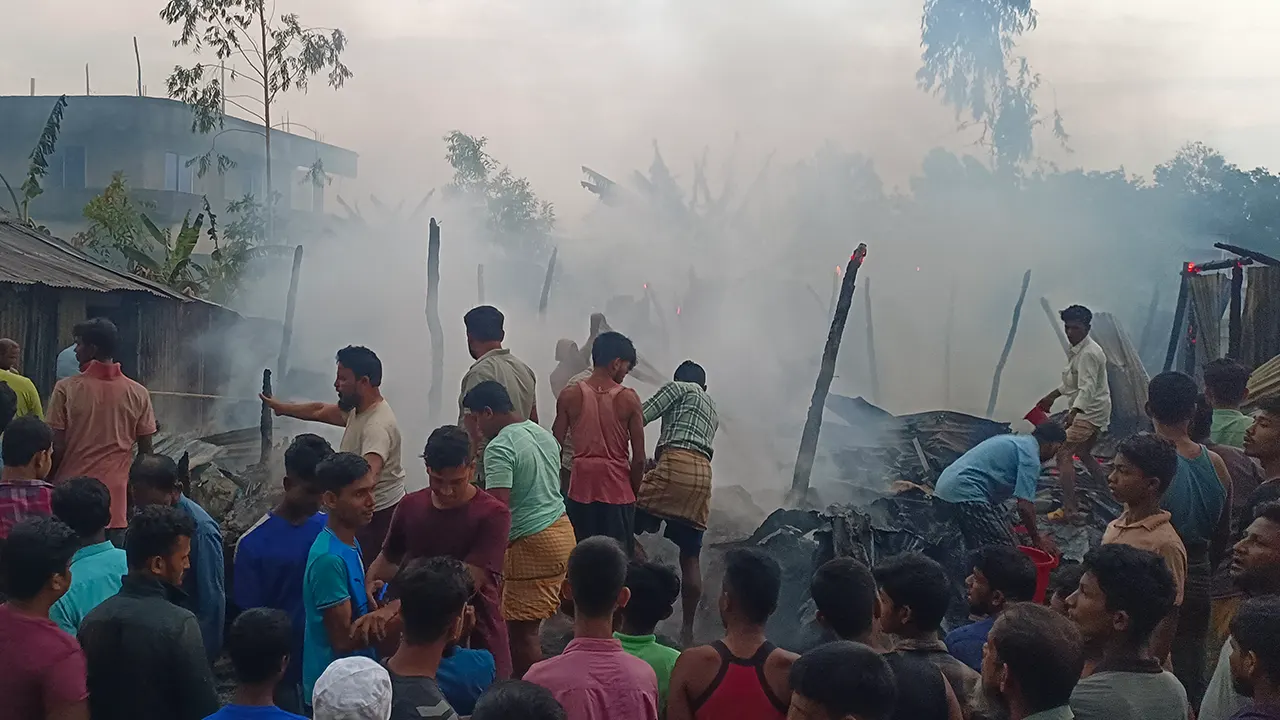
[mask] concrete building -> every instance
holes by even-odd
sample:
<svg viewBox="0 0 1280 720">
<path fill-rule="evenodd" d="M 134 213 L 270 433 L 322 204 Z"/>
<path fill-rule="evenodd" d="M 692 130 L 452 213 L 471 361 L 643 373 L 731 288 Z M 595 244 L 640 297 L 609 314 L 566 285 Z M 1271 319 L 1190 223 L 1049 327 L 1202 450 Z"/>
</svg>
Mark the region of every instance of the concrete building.
<svg viewBox="0 0 1280 720">
<path fill-rule="evenodd" d="M 227 115 L 224 128 L 205 134 L 192 133 L 192 110 L 181 102 L 165 98 L 126 96 L 68 96 L 55 154 L 49 158 L 48 174 L 43 181 L 44 193 L 30 203 L 30 216 L 64 238 L 84 228 L 83 207 L 109 183 L 114 173 L 123 172 L 135 199 L 155 205 L 147 214 L 160 225 L 179 223 L 186 211 L 199 212 L 206 196 L 215 212 L 223 213 L 227 202 L 251 194 L 261 199 L 265 183 L 265 153 L 261 126 Z M 273 189 L 282 196 L 279 207 L 301 213 L 323 212 L 332 205 L 341 180 L 356 178 L 358 154 L 302 135 L 276 130 L 272 132 Z M 28 158 L 57 99 L 53 96 L 3 96 L 0 101 L 0 170 L 16 190 L 27 172 Z M 220 176 L 213 167 L 202 177 L 186 162 L 213 149 L 235 161 L 236 166 Z M 326 174 L 337 181 L 321 188 L 303 177 L 318 158 Z M 7 207 L 12 203 L 0 187 L 0 206 Z"/>
</svg>

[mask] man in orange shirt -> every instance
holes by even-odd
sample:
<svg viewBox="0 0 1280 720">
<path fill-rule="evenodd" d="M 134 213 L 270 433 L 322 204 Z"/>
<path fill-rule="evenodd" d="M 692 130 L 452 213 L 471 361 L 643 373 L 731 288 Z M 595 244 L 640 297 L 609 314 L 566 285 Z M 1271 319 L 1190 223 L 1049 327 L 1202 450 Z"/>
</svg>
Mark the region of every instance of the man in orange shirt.
<svg viewBox="0 0 1280 720">
<path fill-rule="evenodd" d="M 77 324 L 74 330 L 76 359 L 85 367 L 81 374 L 61 380 L 55 386 L 50 402 L 48 423 L 54 431 L 54 468 L 51 475 L 54 486 L 72 477 L 87 476 L 99 479 L 111 492 L 111 518 L 106 536 L 118 545 L 127 526 L 128 476 L 136 443 L 138 453 L 150 453 L 157 426 L 149 393 L 142 385 L 124 376 L 114 359 L 119 333 L 114 324 L 101 317 Z"/>
</svg>

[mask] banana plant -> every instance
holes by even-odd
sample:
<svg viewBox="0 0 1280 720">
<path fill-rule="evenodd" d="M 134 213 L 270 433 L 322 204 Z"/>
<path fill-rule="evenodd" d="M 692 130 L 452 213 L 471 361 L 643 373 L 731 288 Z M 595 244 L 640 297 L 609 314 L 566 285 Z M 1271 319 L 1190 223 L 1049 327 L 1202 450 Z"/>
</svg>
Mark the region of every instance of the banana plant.
<svg viewBox="0 0 1280 720">
<path fill-rule="evenodd" d="M 43 193 L 41 179 L 48 173 L 48 158 L 55 152 L 64 110 L 67 104 L 66 96 L 62 95 L 55 103 L 38 140 L 30 155 L 27 176 L 19 188 L 21 196 L 15 192 L 8 180 L 0 174 L 0 180 L 4 185 L 13 204 L 13 212 L 23 224 L 33 227 L 37 227 L 30 217 L 29 208 L 31 201 Z"/>
<path fill-rule="evenodd" d="M 176 291 L 195 296 L 204 294 L 208 279 L 208 273 L 200 264 L 193 261 L 192 254 L 199 239 L 204 221 L 204 213 L 198 213 L 193 223 L 188 212 L 176 234 L 167 229 L 162 230 L 144 213 L 140 217 L 151 240 L 160 250 L 153 255 L 138 247 L 122 246 L 120 250 L 132 265 L 131 272 L 164 285 Z"/>
</svg>

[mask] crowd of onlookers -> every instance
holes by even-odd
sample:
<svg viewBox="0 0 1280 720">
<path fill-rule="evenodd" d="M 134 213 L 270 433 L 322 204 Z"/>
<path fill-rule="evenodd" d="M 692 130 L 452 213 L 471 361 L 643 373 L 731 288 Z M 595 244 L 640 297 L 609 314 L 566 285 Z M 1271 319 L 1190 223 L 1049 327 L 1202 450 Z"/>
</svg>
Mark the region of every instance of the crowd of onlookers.
<svg viewBox="0 0 1280 720">
<path fill-rule="evenodd" d="M 1148 409 L 1155 431 L 1122 440 L 1106 480 L 1123 510 L 1095 549 L 1056 570 L 1042 598 L 1037 566 L 998 526 L 991 544 L 974 543 L 966 579 L 968 622 L 948 622 L 955 582 L 936 560 L 914 552 L 867 563 L 852 557 L 830 558 L 808 579 L 819 643 L 778 648 L 766 631 L 782 595 L 783 567 L 758 548 L 725 552 L 717 604 L 724 634 L 709 645 L 691 643 L 716 420 L 702 369 L 690 362 L 645 403 L 620 384 L 638 360 L 625 336 L 593 328 L 587 369 L 576 346 L 566 353 L 553 430 L 539 427 L 531 371 L 502 348 L 501 313 L 482 306 L 465 318 L 473 364 L 459 398 L 459 424 L 436 428 L 422 450 L 429 487 L 405 492 L 397 421 L 380 392 L 382 364 L 371 350 L 351 346 L 339 352 L 335 404 L 266 401 L 278 413 L 345 427 L 338 448 L 313 433 L 296 435 L 285 452 L 281 500 L 228 551 L 217 523 L 187 495 L 186 469 L 150 448 L 156 425 L 146 390 L 119 372 L 114 326 L 97 319 L 76 327 L 75 371 L 55 385 L 47 414 L 0 378 L 0 718 L 223 720 L 455 718 L 553 720 L 875 720 L 1280 719 L 1280 502 L 1280 403 L 1262 400 L 1254 417 L 1243 415 L 1242 368 L 1223 360 L 1205 369 L 1205 392 L 1188 376 L 1169 372 L 1151 380 Z M 681 552 L 679 570 L 646 559 L 634 535 L 663 529 Z M 572 638 L 558 655 L 542 657 L 541 623 L 561 613 L 572 621 Z M 1025 442 L 1050 459 L 1067 434 L 1048 425 Z M 657 463 L 644 463 L 643 425 L 663 419 Z M 229 703 L 218 692 L 213 668 L 227 658 L 237 680 Z M 669 643 L 657 631 L 682 602 L 681 643 Z M 0 340 L 1 372 L 17 375 L 8 344 Z M 995 522 L 963 508 L 961 522 Z"/>
</svg>

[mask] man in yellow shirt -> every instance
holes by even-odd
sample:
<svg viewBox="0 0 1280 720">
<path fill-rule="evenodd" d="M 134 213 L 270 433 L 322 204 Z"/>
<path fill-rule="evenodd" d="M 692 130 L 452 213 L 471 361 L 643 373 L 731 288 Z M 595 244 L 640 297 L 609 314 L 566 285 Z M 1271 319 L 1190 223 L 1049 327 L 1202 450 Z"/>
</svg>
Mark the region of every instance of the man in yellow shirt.
<svg viewBox="0 0 1280 720">
<path fill-rule="evenodd" d="M 18 374 L 21 353 L 19 343 L 8 338 L 0 338 L 0 381 L 8 385 L 17 395 L 17 412 L 15 417 L 34 415 L 43 420 L 43 412 L 39 394 L 31 380 Z"/>
</svg>

